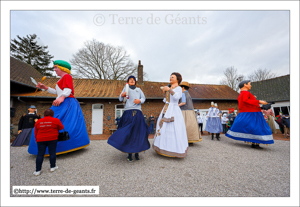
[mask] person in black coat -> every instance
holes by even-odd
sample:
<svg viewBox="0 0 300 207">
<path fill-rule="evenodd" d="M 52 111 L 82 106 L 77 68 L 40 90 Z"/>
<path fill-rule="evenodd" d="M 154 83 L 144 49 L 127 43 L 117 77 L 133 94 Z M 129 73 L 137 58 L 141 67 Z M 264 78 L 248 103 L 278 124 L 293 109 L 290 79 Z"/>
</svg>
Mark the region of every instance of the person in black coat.
<svg viewBox="0 0 300 207">
<path fill-rule="evenodd" d="M 31 132 L 34 127 L 36 121 L 42 117 L 36 113 L 36 107 L 33 105 L 31 105 L 28 109 L 28 113 L 23 115 L 20 119 L 18 125 L 18 135 L 12 144 L 12 146 L 16 146 L 29 145 L 30 142 Z"/>
<path fill-rule="evenodd" d="M 151 113 L 151 116 L 149 118 L 150 127 L 151 131 L 151 134 L 154 134 L 154 125 L 155 119 Z"/>
<path fill-rule="evenodd" d="M 284 131 L 285 137 L 286 139 L 288 135 L 289 137 L 290 131 L 290 120 L 288 115 L 284 115 L 281 120 L 281 123 L 284 127 Z"/>
<path fill-rule="evenodd" d="M 36 107 L 33 105 L 31 105 L 28 109 L 28 113 L 23 115 L 20 119 L 18 125 L 18 134 L 20 134 L 21 133 L 23 129 L 34 128 L 35 122 L 42 117 L 39 116 L 41 115 L 36 114 Z"/>
</svg>

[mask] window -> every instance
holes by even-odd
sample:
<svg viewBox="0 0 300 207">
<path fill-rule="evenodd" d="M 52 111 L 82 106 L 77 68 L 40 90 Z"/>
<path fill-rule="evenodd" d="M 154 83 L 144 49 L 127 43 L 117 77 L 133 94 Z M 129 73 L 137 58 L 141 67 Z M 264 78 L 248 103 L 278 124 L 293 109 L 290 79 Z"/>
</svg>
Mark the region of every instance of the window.
<svg viewBox="0 0 300 207">
<path fill-rule="evenodd" d="M 281 108 L 281 112 L 282 110 L 283 114 L 288 114 L 289 115 L 288 107 L 286 106 L 282 107 Z"/>
<path fill-rule="evenodd" d="M 275 107 L 273 108 L 275 116 L 279 115 L 280 110 L 281 112 L 280 107 Z"/>
<path fill-rule="evenodd" d="M 125 105 L 123 104 L 117 104 L 119 105 L 115 105 L 115 118 L 120 117 L 122 116 L 125 110 L 124 107 L 125 109 Z"/>
<path fill-rule="evenodd" d="M 282 112 L 284 114 L 288 114 L 289 116 L 290 106 L 282 106 L 280 107 L 275 107 L 273 108 L 275 116 L 279 115 L 279 112 Z"/>
<path fill-rule="evenodd" d="M 103 109 L 103 105 L 101 104 L 93 104 L 93 109 Z"/>
</svg>

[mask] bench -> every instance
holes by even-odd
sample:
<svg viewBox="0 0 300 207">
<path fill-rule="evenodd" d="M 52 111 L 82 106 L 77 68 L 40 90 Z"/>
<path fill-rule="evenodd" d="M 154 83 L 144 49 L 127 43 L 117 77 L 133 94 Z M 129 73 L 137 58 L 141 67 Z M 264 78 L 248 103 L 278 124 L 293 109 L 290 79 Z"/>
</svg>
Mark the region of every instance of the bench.
<svg viewBox="0 0 300 207">
<path fill-rule="evenodd" d="M 111 135 L 112 134 L 118 129 L 108 129 L 111 131 Z"/>
</svg>

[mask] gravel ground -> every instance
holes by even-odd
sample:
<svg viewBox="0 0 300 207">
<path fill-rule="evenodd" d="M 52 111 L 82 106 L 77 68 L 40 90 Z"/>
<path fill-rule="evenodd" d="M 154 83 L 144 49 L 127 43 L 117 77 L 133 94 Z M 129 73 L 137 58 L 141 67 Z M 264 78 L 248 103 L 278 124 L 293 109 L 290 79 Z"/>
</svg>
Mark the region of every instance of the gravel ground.
<svg viewBox="0 0 300 207">
<path fill-rule="evenodd" d="M 140 153 L 140 160 L 129 163 L 126 159 L 127 154 L 123 153 L 108 145 L 106 140 L 92 140 L 90 146 L 81 150 L 57 156 L 58 170 L 50 174 L 49 169 L 49 159 L 45 157 L 41 176 L 33 176 L 36 156 L 28 154 L 27 147 L 10 147 L 10 153 L 11 169 L 10 174 L 11 196 L 26 196 L 24 195 L 12 195 L 12 186 L 82 186 L 99 186 L 100 193 L 96 196 L 106 197 L 222 197 L 290 197 L 290 142 L 286 141 L 274 140 L 275 144 L 267 146 L 261 145 L 263 149 L 254 149 L 245 143 L 227 138 L 223 135 L 220 141 L 212 140 L 207 136 L 203 136 L 203 141 L 190 146 L 186 158 L 182 159 L 160 156 L 151 148 L 144 153 Z M 153 139 L 149 139 L 152 146 Z M 48 197 L 50 195 L 39 195 Z M 74 195 L 63 195 L 64 197 Z"/>
</svg>

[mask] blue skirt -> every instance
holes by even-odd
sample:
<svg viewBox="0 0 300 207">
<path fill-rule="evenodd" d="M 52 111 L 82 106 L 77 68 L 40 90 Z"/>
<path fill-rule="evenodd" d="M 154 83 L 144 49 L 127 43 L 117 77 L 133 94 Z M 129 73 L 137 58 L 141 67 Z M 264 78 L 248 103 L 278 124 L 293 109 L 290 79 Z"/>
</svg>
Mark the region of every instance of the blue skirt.
<svg viewBox="0 0 300 207">
<path fill-rule="evenodd" d="M 78 101 L 74 98 L 67 98 L 58 106 L 52 106 L 51 108 L 54 112 L 54 118 L 58 118 L 64 126 L 65 131 L 68 131 L 70 139 L 66 141 L 61 141 L 57 143 L 56 154 L 62 154 L 80 149 L 88 146 L 90 142 L 85 123 L 84 117 Z M 31 154 L 37 155 L 38 150 L 37 145 L 35 141 L 34 128 L 31 135 L 30 145 L 29 143 L 28 152 Z M 47 149 L 45 155 L 49 155 L 48 148 Z"/>
<path fill-rule="evenodd" d="M 205 131 L 207 131 L 211 133 L 220 133 L 224 130 L 223 129 L 220 118 L 218 117 L 209 117 L 206 123 Z"/>
<path fill-rule="evenodd" d="M 122 116 L 119 123 L 118 128 L 108 139 L 107 143 L 119 150 L 126 153 L 136 153 L 144 151 L 150 149 L 150 144 L 148 140 L 148 136 L 150 132 L 150 129 L 146 123 L 143 116 L 142 112 L 139 110 L 126 110 Z"/>
<path fill-rule="evenodd" d="M 248 142 L 258 143 L 265 144 L 272 144 L 274 143 L 271 129 L 268 124 L 265 120 L 263 116 L 262 112 L 242 112 L 237 115 L 233 124 L 226 134 L 227 137 L 237 140 Z"/>
</svg>

